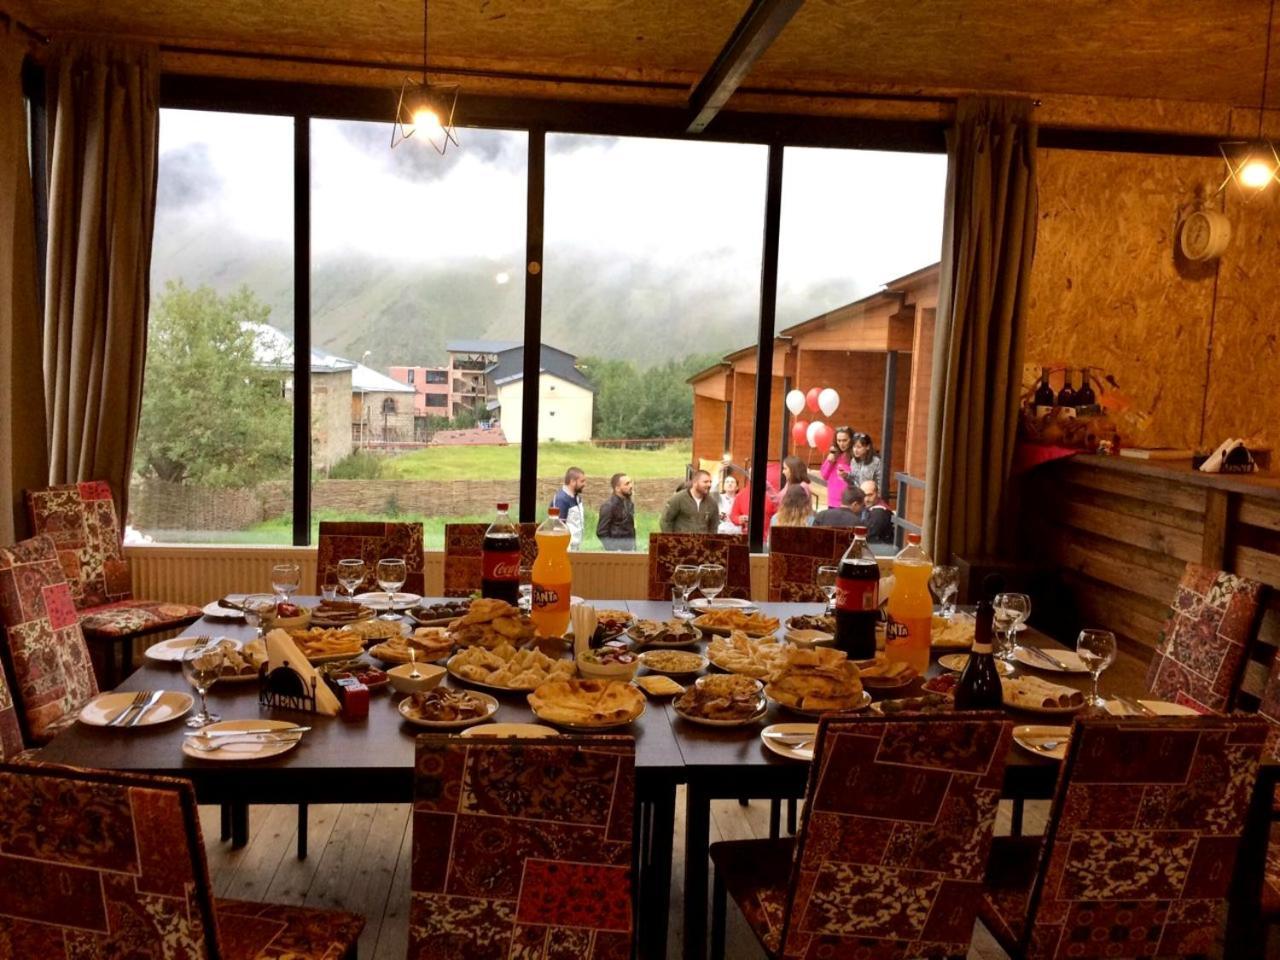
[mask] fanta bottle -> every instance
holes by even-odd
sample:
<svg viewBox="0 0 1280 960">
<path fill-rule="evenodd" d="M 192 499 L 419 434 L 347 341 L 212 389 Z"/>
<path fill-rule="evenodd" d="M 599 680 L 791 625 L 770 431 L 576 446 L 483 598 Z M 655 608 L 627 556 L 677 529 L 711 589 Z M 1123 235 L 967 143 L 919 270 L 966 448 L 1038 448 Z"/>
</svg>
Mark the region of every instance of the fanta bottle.
<svg viewBox="0 0 1280 960">
<path fill-rule="evenodd" d="M 570 535 L 569 529 L 559 518 L 559 509 L 554 507 L 549 509 L 547 518 L 536 530 L 537 555 L 531 571 L 532 602 L 530 616 L 538 635 L 546 637 L 562 637 L 569 625 L 572 573 L 569 557 Z"/>
<path fill-rule="evenodd" d="M 920 546 L 920 534 L 907 534 L 907 545 L 895 558 L 893 568 L 894 586 L 887 604 L 887 614 L 885 654 L 889 660 L 906 663 L 922 674 L 926 671 L 929 661 L 933 604 L 929 586 L 933 566 L 930 558 Z"/>
</svg>

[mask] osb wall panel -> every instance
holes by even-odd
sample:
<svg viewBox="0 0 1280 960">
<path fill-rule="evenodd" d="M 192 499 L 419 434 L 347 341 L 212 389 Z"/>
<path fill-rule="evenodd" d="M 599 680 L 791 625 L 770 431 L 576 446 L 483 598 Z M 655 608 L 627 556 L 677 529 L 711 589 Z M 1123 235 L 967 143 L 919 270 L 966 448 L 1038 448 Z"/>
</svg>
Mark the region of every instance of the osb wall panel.
<svg viewBox="0 0 1280 960">
<path fill-rule="evenodd" d="M 1187 267 L 1174 260 L 1178 208 L 1192 199 L 1198 183 L 1219 183 L 1222 163 L 1211 159 L 1070 151 L 1042 150 L 1039 156 L 1040 223 L 1028 306 L 1027 363 L 1029 371 L 1044 363 L 1097 367 L 1112 373 L 1146 421 L 1121 423 L 1122 440 L 1130 445 L 1193 447 L 1199 442 L 1206 385 L 1206 363 L 1214 290 L 1214 270 Z"/>
</svg>

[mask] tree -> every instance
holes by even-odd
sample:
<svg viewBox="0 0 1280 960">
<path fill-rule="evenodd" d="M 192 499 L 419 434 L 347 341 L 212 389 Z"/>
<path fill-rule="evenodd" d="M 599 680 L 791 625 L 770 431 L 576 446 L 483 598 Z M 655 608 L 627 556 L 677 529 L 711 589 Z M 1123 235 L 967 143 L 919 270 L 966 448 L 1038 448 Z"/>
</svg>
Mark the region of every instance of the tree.
<svg viewBox="0 0 1280 960">
<path fill-rule="evenodd" d="M 679 361 L 671 361 L 642 370 L 630 361 L 585 358 L 578 364 L 596 391 L 593 422 L 594 436 L 600 438 L 688 437 L 692 435 L 692 388 L 687 381 L 692 374 L 713 364 L 719 358 L 714 355 L 695 355 Z"/>
<path fill-rule="evenodd" d="M 244 287 L 224 297 L 205 285 L 193 290 L 171 280 L 151 309 L 141 419 L 134 463 L 136 473 L 169 481 L 228 487 L 241 486 L 288 475 L 292 459 L 292 414 L 282 386 L 292 363 L 288 341 L 282 336 L 273 336 L 267 324 L 271 310 Z"/>
</svg>

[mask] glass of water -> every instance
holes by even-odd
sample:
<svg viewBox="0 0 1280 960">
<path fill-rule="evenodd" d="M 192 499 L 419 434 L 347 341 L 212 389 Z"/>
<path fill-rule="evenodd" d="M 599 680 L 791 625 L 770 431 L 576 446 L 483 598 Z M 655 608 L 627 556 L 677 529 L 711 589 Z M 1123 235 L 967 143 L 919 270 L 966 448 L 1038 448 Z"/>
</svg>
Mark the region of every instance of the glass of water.
<svg viewBox="0 0 1280 960">
<path fill-rule="evenodd" d="M 825 614 L 833 612 L 834 606 L 834 598 L 838 573 L 838 567 L 833 565 L 824 565 L 818 567 L 815 574 L 815 585 L 826 598 Z"/>
<path fill-rule="evenodd" d="M 1031 609 L 1030 599 L 1027 595 L 1018 593 L 998 593 L 993 600 L 994 615 L 993 626 L 1001 635 L 999 639 L 999 648 L 996 652 L 997 657 L 1011 662 L 1015 659 L 1016 645 L 1015 635 L 1020 625 L 1028 619 Z"/>
<path fill-rule="evenodd" d="M 203 727 L 220 719 L 219 715 L 210 713 L 207 708 L 206 696 L 209 689 L 221 674 L 224 658 L 222 650 L 214 642 L 191 648 L 183 654 L 182 667 L 185 678 L 200 696 L 200 710 L 186 721 L 187 726 L 195 728 Z"/>
<path fill-rule="evenodd" d="M 1105 708 L 1106 700 L 1099 695 L 1099 682 L 1100 674 L 1113 663 L 1116 655 L 1116 639 L 1113 632 L 1100 629 L 1083 629 L 1077 638 L 1077 654 L 1090 673 L 1092 682 L 1091 696 L 1089 702 L 1093 707 Z"/>
<path fill-rule="evenodd" d="M 715 597 L 721 593 L 726 585 L 726 568 L 720 564 L 704 564 L 698 567 L 697 585 L 699 590 L 707 600 L 708 609 L 715 608 Z"/>
<path fill-rule="evenodd" d="M 376 572 L 376 577 L 378 584 L 386 594 L 387 612 L 378 619 L 392 621 L 397 621 L 401 618 L 394 610 L 395 595 L 407 578 L 407 568 L 404 560 L 397 558 L 386 558 L 378 561 Z"/>
<path fill-rule="evenodd" d="M 337 566 L 337 580 L 346 591 L 349 599 L 354 597 L 356 589 L 360 586 L 365 576 L 365 562 L 361 559 L 355 558 L 341 559 Z"/>
<path fill-rule="evenodd" d="M 283 602 L 290 602 L 290 597 L 300 588 L 301 574 L 300 566 L 295 563 L 281 563 L 273 566 L 271 572 L 271 585 Z"/>
<path fill-rule="evenodd" d="M 956 607 L 954 601 L 958 591 L 959 570 L 957 566 L 944 565 L 934 566 L 930 579 L 930 586 L 939 603 L 939 616 L 948 619 L 954 616 Z"/>
<path fill-rule="evenodd" d="M 672 575 L 673 593 L 673 616 L 680 619 L 692 619 L 692 614 L 689 608 L 689 597 L 698 584 L 698 567 L 694 565 L 678 565 L 673 571 Z"/>
</svg>

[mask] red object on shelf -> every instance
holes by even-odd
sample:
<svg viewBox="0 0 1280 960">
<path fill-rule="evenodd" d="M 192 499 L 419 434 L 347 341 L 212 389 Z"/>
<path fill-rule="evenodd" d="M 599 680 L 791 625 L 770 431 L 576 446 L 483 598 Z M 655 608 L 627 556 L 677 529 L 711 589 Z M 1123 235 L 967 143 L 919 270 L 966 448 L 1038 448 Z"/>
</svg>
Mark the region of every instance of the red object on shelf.
<svg viewBox="0 0 1280 960">
<path fill-rule="evenodd" d="M 1084 451 L 1074 448 L 1051 444 L 1020 442 L 1015 447 L 1014 455 L 1011 469 L 1011 475 L 1016 476 L 1026 472 L 1039 465 L 1075 455 Z"/>
</svg>

